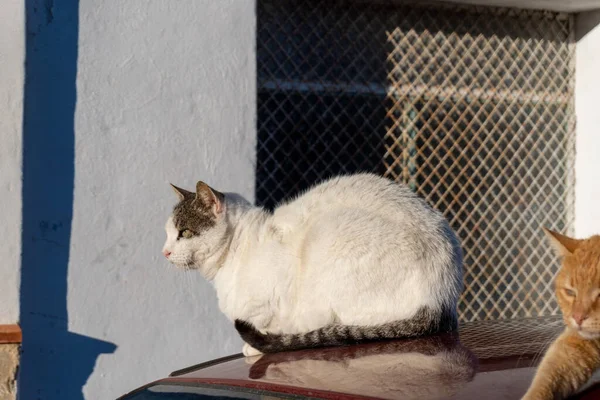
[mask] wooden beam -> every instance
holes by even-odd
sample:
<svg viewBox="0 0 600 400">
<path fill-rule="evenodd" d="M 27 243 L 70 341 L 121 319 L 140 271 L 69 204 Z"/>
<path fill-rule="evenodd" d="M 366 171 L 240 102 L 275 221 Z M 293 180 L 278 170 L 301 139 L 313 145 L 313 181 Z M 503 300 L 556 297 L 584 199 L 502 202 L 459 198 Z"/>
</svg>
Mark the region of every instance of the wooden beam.
<svg viewBox="0 0 600 400">
<path fill-rule="evenodd" d="M 0 325 L 0 344 L 18 344 L 22 342 L 22 334 L 21 330 L 19 326 L 15 324 L 11 325 Z"/>
</svg>

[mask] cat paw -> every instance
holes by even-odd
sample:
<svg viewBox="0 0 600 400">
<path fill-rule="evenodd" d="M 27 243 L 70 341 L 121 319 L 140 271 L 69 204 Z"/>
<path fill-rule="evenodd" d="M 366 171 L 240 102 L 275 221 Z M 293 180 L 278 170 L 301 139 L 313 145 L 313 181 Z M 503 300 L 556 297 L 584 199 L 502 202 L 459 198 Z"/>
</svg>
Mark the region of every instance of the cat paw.
<svg viewBox="0 0 600 400">
<path fill-rule="evenodd" d="M 256 356 L 264 354 L 263 353 L 249 345 L 248 343 L 244 343 L 244 345 L 242 351 L 243 355 L 247 357 L 251 357 Z"/>
</svg>

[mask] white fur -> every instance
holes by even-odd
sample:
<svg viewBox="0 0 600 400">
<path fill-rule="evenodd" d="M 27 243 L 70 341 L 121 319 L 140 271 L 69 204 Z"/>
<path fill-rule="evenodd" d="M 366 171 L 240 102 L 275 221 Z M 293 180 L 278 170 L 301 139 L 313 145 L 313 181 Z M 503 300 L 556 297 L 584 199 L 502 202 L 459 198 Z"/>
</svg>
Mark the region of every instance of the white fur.
<svg viewBox="0 0 600 400">
<path fill-rule="evenodd" d="M 249 322 L 264 332 L 297 333 L 316 329 L 332 323 L 367 326 L 410 318 L 424 305 L 437 310 L 444 305 L 454 310 L 462 285 L 462 257 L 456 238 L 441 214 L 433 210 L 407 188 L 371 174 L 359 174 L 332 179 L 315 187 L 296 199 L 277 208 L 273 214 L 226 196 L 224 212 L 218 218 L 216 226 L 198 237 L 177 240 L 177 231 L 171 218 L 166 223 L 167 240 L 163 249 L 171 252 L 170 261 L 179 266 L 198 269 L 216 288 L 221 310 L 232 320 L 241 319 Z"/>
</svg>

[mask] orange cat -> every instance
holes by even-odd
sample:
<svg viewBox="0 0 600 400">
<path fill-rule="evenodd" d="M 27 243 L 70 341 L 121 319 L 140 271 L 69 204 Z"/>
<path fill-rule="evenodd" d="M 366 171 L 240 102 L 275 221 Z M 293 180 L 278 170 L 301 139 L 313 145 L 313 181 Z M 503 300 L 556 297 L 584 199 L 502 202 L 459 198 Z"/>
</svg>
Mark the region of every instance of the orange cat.
<svg viewBox="0 0 600 400">
<path fill-rule="evenodd" d="M 537 373 L 523 400 L 562 399 L 574 393 L 586 383 L 593 373 L 600 365 L 600 236 L 593 236 L 588 239 L 578 240 L 544 229 L 546 234 L 562 259 L 562 267 L 557 276 L 555 283 L 555 292 L 566 326 L 565 330 L 548 349 L 538 368 Z"/>
</svg>

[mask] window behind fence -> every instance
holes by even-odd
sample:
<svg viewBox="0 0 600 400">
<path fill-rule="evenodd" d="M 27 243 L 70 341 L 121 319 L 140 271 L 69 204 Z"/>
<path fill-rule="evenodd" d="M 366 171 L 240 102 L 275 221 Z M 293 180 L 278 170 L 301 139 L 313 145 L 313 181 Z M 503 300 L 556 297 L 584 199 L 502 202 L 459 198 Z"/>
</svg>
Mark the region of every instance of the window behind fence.
<svg viewBox="0 0 600 400">
<path fill-rule="evenodd" d="M 574 157 L 575 153 L 573 20 L 571 15 L 545 12 L 447 5 L 435 7 L 372 1 L 310 1 L 258 0 L 257 13 L 258 123 L 256 200 L 269 208 L 322 180 L 336 174 L 369 170 L 407 184 L 447 217 L 461 239 L 465 257 L 465 289 L 458 307 L 462 321 L 554 315 L 558 312 L 551 284 L 558 267 L 540 228 L 544 225 L 572 235 L 574 216 Z"/>
</svg>

